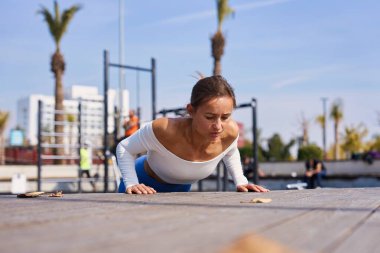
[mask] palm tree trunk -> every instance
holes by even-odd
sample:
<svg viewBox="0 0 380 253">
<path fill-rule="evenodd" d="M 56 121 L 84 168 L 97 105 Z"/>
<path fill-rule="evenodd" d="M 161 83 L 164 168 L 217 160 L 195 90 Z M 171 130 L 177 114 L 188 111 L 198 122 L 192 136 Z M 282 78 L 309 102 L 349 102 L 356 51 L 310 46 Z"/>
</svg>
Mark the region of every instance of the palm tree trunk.
<svg viewBox="0 0 380 253">
<path fill-rule="evenodd" d="M 214 59 L 213 71 L 213 75 L 221 75 L 221 59 L 224 53 L 224 49 L 225 41 L 224 37 L 221 31 L 219 29 L 211 39 L 212 51 L 212 55 Z"/>
<path fill-rule="evenodd" d="M 64 109 L 63 103 L 64 97 L 62 78 L 65 66 L 64 58 L 60 53 L 58 48 L 52 57 L 51 69 L 55 76 L 55 110 L 60 112 L 55 112 L 54 120 L 57 122 L 64 122 L 64 114 L 62 113 Z M 54 124 L 54 133 L 60 134 L 64 133 L 64 126 L 59 124 Z M 58 156 L 64 156 L 64 147 L 59 147 L 54 149 L 54 154 Z M 55 144 L 63 144 L 64 136 L 55 136 Z M 59 159 L 54 163 L 59 164 L 65 164 L 65 160 Z"/>
<path fill-rule="evenodd" d="M 221 60 L 218 60 L 214 59 L 213 72 L 214 77 L 216 75 L 221 75 Z"/>
<path fill-rule="evenodd" d="M 5 145 L 4 141 L 3 132 L 1 132 L 0 135 L 0 165 L 4 165 L 5 163 Z"/>
</svg>

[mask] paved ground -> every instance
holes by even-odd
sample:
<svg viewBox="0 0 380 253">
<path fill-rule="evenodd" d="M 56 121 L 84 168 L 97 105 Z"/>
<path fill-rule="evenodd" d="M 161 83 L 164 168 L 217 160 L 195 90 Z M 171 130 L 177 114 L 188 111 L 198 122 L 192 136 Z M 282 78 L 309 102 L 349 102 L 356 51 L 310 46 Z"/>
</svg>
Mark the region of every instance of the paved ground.
<svg viewBox="0 0 380 253">
<path fill-rule="evenodd" d="M 292 252 L 322 252 L 347 253 L 380 252 L 380 188 L 324 189 L 295 191 L 273 191 L 268 194 L 224 192 L 210 192 L 172 193 L 143 196 L 111 193 L 67 194 L 62 198 L 51 198 L 46 196 L 30 199 L 20 199 L 10 195 L 0 195 L 0 249 L 1 253 L 12 252 L 92 252 L 209 252 L 286 252 L 285 248 Z M 256 197 L 273 199 L 271 203 L 263 204 L 248 203 Z M 246 251 L 232 251 L 231 247 L 240 248 L 244 246 Z"/>
</svg>

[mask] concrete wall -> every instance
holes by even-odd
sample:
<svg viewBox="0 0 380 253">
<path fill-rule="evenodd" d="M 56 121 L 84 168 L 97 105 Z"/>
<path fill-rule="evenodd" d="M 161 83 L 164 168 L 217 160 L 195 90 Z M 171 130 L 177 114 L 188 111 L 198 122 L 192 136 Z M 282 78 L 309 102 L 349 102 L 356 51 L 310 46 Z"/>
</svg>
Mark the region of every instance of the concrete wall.
<svg viewBox="0 0 380 253">
<path fill-rule="evenodd" d="M 371 176 L 380 177 L 380 160 L 375 161 L 371 164 L 361 161 L 336 161 L 324 162 L 327 169 L 327 176 L 357 177 L 364 176 Z M 260 163 L 259 166 L 264 173 L 269 176 L 289 176 L 298 177 L 303 175 L 305 170 L 304 162 L 268 162 L 264 163 Z"/>
</svg>

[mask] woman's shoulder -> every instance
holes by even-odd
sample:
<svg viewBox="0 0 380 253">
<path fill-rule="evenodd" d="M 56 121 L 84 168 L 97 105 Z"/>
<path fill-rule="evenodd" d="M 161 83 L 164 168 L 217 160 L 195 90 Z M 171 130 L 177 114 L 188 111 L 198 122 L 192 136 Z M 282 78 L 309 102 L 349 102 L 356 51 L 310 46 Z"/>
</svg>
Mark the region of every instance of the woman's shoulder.
<svg viewBox="0 0 380 253">
<path fill-rule="evenodd" d="M 226 132 L 228 137 L 235 139 L 238 137 L 239 133 L 239 127 L 236 121 L 232 120 L 231 120 L 228 125 Z"/>
<path fill-rule="evenodd" d="M 168 118 L 164 117 L 154 120 L 152 123 L 152 128 L 154 133 L 157 137 L 161 137 L 162 136 L 167 138 L 167 137 L 172 135 L 173 134 L 178 134 L 178 129 L 181 129 L 181 127 L 184 123 L 186 119 L 184 118 Z"/>
</svg>

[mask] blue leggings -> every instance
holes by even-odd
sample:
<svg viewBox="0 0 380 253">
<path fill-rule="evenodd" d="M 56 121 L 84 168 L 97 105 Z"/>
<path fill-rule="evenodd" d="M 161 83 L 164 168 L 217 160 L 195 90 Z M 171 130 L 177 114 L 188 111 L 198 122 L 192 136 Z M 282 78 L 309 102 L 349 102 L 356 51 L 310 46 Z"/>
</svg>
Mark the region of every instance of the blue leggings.
<svg viewBox="0 0 380 253">
<path fill-rule="evenodd" d="M 145 155 L 136 159 L 135 166 L 136 173 L 140 184 L 144 184 L 147 186 L 151 187 L 157 191 L 158 192 L 189 192 L 191 188 L 191 184 L 174 184 L 164 183 L 158 182 L 158 181 L 147 174 L 144 168 L 144 163 L 147 158 Z M 122 179 L 121 180 L 118 190 L 119 193 L 125 193 L 126 189 L 125 185 Z"/>
</svg>

